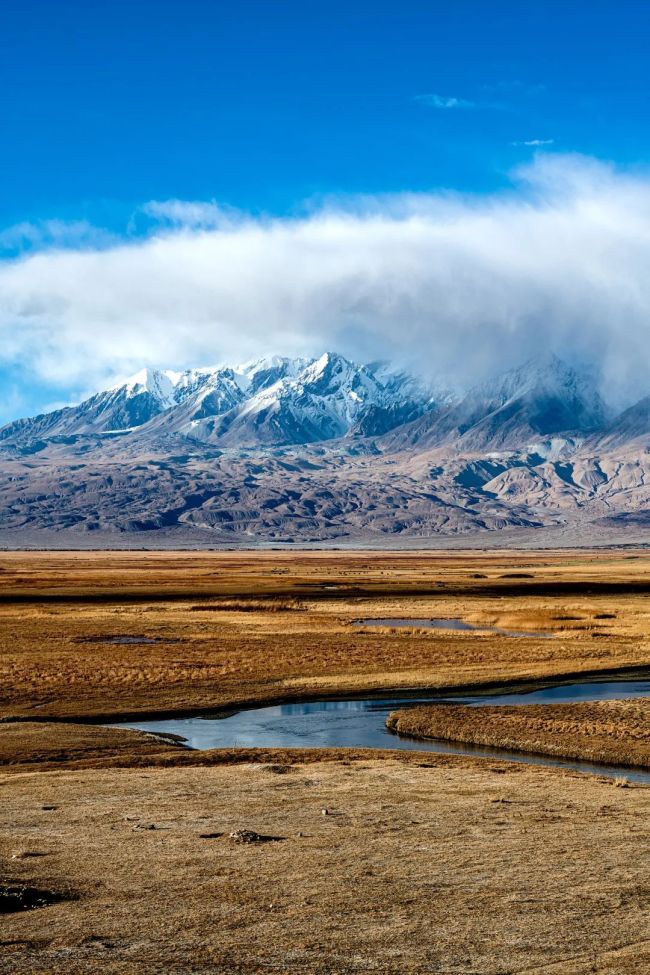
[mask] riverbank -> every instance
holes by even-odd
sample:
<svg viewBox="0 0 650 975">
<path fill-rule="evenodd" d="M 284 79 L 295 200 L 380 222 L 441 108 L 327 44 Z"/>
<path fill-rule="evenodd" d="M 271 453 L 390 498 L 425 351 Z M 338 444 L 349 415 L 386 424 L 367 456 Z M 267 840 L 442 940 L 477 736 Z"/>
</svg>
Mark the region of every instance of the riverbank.
<svg viewBox="0 0 650 975">
<path fill-rule="evenodd" d="M 498 748 L 518 752 L 600 763 L 610 765 L 650 769 L 650 698 L 624 701 L 620 700 L 560 704 L 504 706 L 476 708 L 458 705 L 428 705 L 397 710 L 388 717 L 386 724 L 392 732 L 422 740 L 432 739 Z"/>
</svg>

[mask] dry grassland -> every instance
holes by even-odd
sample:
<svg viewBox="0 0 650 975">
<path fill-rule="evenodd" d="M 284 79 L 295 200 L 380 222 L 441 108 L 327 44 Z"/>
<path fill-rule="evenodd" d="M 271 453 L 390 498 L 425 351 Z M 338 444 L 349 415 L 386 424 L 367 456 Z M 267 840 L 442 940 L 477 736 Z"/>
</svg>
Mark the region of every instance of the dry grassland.
<svg viewBox="0 0 650 975">
<path fill-rule="evenodd" d="M 392 731 L 418 739 L 439 739 L 525 752 L 623 766 L 650 768 L 650 698 L 636 700 L 591 702 L 571 704 L 484 707 L 478 708 L 442 705 L 422 706 L 393 712 L 386 722 Z"/>
<path fill-rule="evenodd" d="M 644 552 L 577 553 L 361 554 L 334 552 L 289 554 L 1 553 L 0 559 L 0 913 L 35 890 L 64 898 L 48 907 L 0 915 L 0 973 L 11 975 L 303 973 L 441 973 L 463 975 L 620 975 L 650 970 L 650 789 L 554 770 L 412 752 L 192 752 L 137 732 L 91 727 L 83 719 L 178 712 L 396 687 L 447 688 L 650 666 L 650 557 Z M 478 624 L 548 634 L 520 639 L 483 632 L 364 629 L 357 621 L 366 617 L 459 618 Z M 236 843 L 228 834 L 248 829 L 277 839 L 263 843 Z M 549 739 L 560 730 L 553 713 L 545 718 Z M 510 736 L 521 743 L 531 729 L 512 726 Z M 625 728 L 645 722 L 648 711 L 642 710 Z"/>
<path fill-rule="evenodd" d="M 119 975 L 307 972 L 317 974 L 372 972 L 390 975 L 417 973 L 577 975 L 640 973 L 650 967 L 648 856 L 649 789 L 617 789 L 612 782 L 540 769 L 421 756 L 419 763 L 394 759 L 293 766 L 249 764 L 231 767 L 34 773 L 4 777 L 0 843 L 4 876 L 75 898 L 47 908 L 0 917 L 0 971 L 12 975 Z M 237 843 L 228 835 L 245 828 L 276 839 L 259 845 Z"/>
<path fill-rule="evenodd" d="M 344 553 L 171 555 L 163 553 L 33 554 L 5 553 L 0 556 L 0 716 L 7 718 L 73 718 L 187 711 L 340 692 L 400 687 L 445 687 L 606 670 L 650 663 L 650 557 L 592 554 L 349 555 Z M 509 638 L 487 633 L 363 629 L 354 622 L 362 617 L 459 617 L 474 623 L 547 633 L 550 637 Z M 109 642 L 126 638 L 153 642 Z"/>
</svg>

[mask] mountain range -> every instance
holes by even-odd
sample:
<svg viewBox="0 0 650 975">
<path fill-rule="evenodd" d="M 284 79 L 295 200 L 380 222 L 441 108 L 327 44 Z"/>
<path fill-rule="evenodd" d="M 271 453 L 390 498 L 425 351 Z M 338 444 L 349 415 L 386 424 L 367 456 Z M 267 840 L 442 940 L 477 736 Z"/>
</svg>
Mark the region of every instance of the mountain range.
<svg viewBox="0 0 650 975">
<path fill-rule="evenodd" d="M 0 429 L 0 442 L 18 443 L 59 436 L 124 433 L 139 429 L 153 436 L 162 432 L 182 435 L 197 441 L 235 447 L 299 444 L 335 439 L 359 431 L 366 435 L 376 435 L 416 417 L 445 399 L 443 391 L 438 394 L 404 373 L 394 372 L 381 363 L 361 367 L 336 354 L 326 353 L 314 360 L 269 357 L 243 366 L 188 370 L 181 372 L 144 369 L 119 386 L 93 395 L 81 404 L 12 423 Z"/>
<path fill-rule="evenodd" d="M 329 351 L 314 359 L 272 356 L 244 365 L 179 371 L 147 369 L 77 405 L 10 423 L 0 429 L 0 541 L 5 544 L 118 545 L 240 545 L 281 543 L 409 544 L 488 543 L 524 534 L 533 544 L 645 540 L 650 510 L 650 395 L 618 415 L 609 407 L 593 379 L 553 355 L 535 359 L 464 392 L 453 384 L 426 382 L 384 362 L 356 363 Z"/>
</svg>

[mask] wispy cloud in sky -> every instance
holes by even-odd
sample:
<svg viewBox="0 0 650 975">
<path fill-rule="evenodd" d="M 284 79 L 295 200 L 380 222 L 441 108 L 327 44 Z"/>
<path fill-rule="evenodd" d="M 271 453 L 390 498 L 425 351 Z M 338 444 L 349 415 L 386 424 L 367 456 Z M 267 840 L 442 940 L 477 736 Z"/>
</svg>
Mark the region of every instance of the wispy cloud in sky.
<svg viewBox="0 0 650 975">
<path fill-rule="evenodd" d="M 517 147 L 541 147 L 553 145 L 555 141 L 554 139 L 543 139 L 538 138 L 526 140 L 516 141 L 511 142 L 511 145 Z"/>
<path fill-rule="evenodd" d="M 150 218 L 155 222 L 176 227 L 185 227 L 201 229 L 212 229 L 230 222 L 237 217 L 239 211 L 220 205 L 215 201 L 186 201 L 173 199 L 165 201 L 150 201 L 141 207 L 138 213 Z"/>
<path fill-rule="evenodd" d="M 415 96 L 415 100 L 420 104 L 433 109 L 447 110 L 452 109 L 470 109 L 476 107 L 475 102 L 463 98 L 429 93 L 431 94 L 423 94 Z"/>
<path fill-rule="evenodd" d="M 164 222 L 152 222 L 146 236 L 105 246 L 49 249 L 0 262 L 0 367 L 64 389 L 98 388 L 145 365 L 179 367 L 242 360 L 265 352 L 310 353 L 331 347 L 360 358 L 383 356 L 409 361 L 430 374 L 450 373 L 463 381 L 473 381 L 549 348 L 599 368 L 610 384 L 631 396 L 650 392 L 647 364 L 650 328 L 650 175 L 631 174 L 583 157 L 543 153 L 513 175 L 512 185 L 496 195 L 423 194 L 369 198 L 326 206 L 301 218 L 238 218 L 209 229 L 194 202 L 185 213 L 178 200 L 149 210 Z"/>
<path fill-rule="evenodd" d="M 460 110 L 467 109 L 491 111 L 510 112 L 516 110 L 511 97 L 503 97 L 494 98 L 482 97 L 474 99 L 430 93 L 415 95 L 414 100 L 425 108 L 436 110 Z M 510 96 L 512 92 L 497 88 L 489 89 L 485 87 L 480 91 L 505 96 Z"/>
<path fill-rule="evenodd" d="M 47 220 L 38 222 L 23 221 L 0 231 L 0 252 L 20 252 L 32 250 L 42 250 L 47 248 L 76 247 L 95 247 L 115 242 L 114 237 L 106 231 L 93 225 L 86 221 L 77 221 L 69 222 L 58 220 Z"/>
</svg>

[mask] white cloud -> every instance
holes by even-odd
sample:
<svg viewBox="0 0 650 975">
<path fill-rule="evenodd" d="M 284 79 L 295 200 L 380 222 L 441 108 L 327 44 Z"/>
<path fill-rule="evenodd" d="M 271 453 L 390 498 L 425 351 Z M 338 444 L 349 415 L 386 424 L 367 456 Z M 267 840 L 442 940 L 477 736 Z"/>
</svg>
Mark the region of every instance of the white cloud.
<svg viewBox="0 0 650 975">
<path fill-rule="evenodd" d="M 233 223 L 241 215 L 233 208 L 222 206 L 213 201 L 186 201 L 174 199 L 165 201 L 150 201 L 141 207 L 139 212 L 153 221 L 175 227 L 181 227 L 201 229 L 212 229 Z"/>
<path fill-rule="evenodd" d="M 415 100 L 421 104 L 434 109 L 453 109 L 474 108 L 476 103 L 462 98 L 450 96 L 444 96 L 437 94 L 423 94 L 416 96 Z"/>
<path fill-rule="evenodd" d="M 392 356 L 434 374 L 449 372 L 468 382 L 548 349 L 595 364 L 614 388 L 628 396 L 650 392 L 647 352 L 650 336 L 650 175 L 629 175 L 590 159 L 544 154 L 514 174 L 511 188 L 493 196 L 411 195 L 350 201 L 299 218 L 259 220 L 242 216 L 209 229 L 191 222 L 152 227 L 148 237 L 97 249 L 50 249 L 0 263 L 0 363 L 64 388 L 96 388 L 145 364 L 177 367 L 243 359 L 269 351 L 309 353 L 332 347 L 359 357 Z"/>
<path fill-rule="evenodd" d="M 38 222 L 23 221 L 0 231 L 0 252 L 5 251 L 12 252 L 39 249 L 69 247 L 95 247 L 109 244 L 113 238 L 105 231 L 85 221 L 68 222 L 57 220 L 46 220 Z"/>
<path fill-rule="evenodd" d="M 510 145 L 517 147 L 540 147 L 553 145 L 555 141 L 554 139 L 541 139 L 538 138 L 534 139 L 519 141 L 513 141 Z"/>
</svg>

